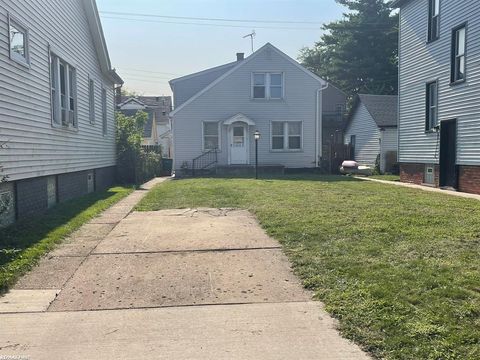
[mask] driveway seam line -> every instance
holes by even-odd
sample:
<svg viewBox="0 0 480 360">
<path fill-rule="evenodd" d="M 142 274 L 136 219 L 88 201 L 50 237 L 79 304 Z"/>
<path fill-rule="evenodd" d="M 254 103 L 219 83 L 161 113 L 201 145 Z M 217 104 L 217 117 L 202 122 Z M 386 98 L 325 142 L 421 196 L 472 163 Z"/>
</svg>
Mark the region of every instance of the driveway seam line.
<svg viewBox="0 0 480 360">
<path fill-rule="evenodd" d="M 224 249 L 220 248 L 216 249 L 198 249 L 176 250 L 171 250 L 149 251 L 144 251 L 134 252 L 136 251 L 128 252 L 106 252 L 94 253 L 88 254 L 93 256 L 98 255 L 98 256 L 121 255 L 131 255 L 154 254 L 166 254 L 189 253 L 195 253 L 218 252 L 222 252 L 245 251 L 279 250 L 283 250 L 281 246 L 277 246 L 275 247 L 268 247 L 246 248 L 240 248 Z"/>
</svg>

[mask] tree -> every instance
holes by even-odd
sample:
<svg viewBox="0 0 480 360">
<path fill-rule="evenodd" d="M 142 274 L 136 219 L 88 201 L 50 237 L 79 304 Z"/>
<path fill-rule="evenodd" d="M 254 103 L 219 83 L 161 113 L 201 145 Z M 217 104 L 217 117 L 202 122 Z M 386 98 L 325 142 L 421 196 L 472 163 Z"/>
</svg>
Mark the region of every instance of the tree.
<svg viewBox="0 0 480 360">
<path fill-rule="evenodd" d="M 323 26 L 324 33 L 319 41 L 311 48 L 302 49 L 299 58 L 300 62 L 306 67 L 323 78 L 339 86 L 351 97 L 358 93 L 383 94 L 396 94 L 398 86 L 398 15 L 393 13 L 390 4 L 380 0 L 336 0 L 336 2 L 347 7 L 350 11 L 344 14 L 342 20 L 336 21 Z"/>
</svg>

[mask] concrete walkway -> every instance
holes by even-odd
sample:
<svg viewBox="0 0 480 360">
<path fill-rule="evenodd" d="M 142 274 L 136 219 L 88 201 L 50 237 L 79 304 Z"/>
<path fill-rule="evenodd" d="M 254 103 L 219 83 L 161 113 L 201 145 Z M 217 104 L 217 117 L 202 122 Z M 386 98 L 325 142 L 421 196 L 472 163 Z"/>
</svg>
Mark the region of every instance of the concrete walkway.
<svg viewBox="0 0 480 360">
<path fill-rule="evenodd" d="M 335 329 L 335 322 L 323 309 L 321 303 L 311 301 L 311 293 L 305 290 L 292 272 L 288 261 L 277 242 L 267 236 L 252 215 L 246 211 L 230 209 L 189 209 L 139 213 L 130 211 L 146 191 L 137 191 L 82 228 L 41 262 L 34 270 L 21 279 L 13 290 L 0 300 L 0 355 L 21 355 L 33 359 L 364 359 L 368 358 L 359 348 L 342 338 Z"/>
<path fill-rule="evenodd" d="M 410 183 L 406 183 L 397 181 L 390 181 L 370 178 L 366 177 L 354 176 L 354 178 L 361 180 L 381 183 L 386 184 L 399 186 L 431 192 L 444 194 L 459 197 L 471 199 L 480 200 L 480 195 L 476 194 L 467 193 L 454 191 L 450 190 L 446 190 L 438 188 L 423 185 L 419 185 Z"/>
</svg>

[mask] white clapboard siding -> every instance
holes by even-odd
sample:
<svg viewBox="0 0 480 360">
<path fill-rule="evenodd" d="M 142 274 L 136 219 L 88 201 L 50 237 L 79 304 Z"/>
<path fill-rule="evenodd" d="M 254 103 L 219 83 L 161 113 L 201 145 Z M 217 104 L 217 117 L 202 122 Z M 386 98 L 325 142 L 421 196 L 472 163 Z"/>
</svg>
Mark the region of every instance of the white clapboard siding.
<svg viewBox="0 0 480 360">
<path fill-rule="evenodd" d="M 4 174 L 12 180 L 111 166 L 115 165 L 114 112 L 113 84 L 102 75 L 84 9 L 82 0 L 1 0 L 0 5 L 0 142 L 7 142 L 7 148 L 0 151 L 0 163 L 4 168 Z M 78 131 L 73 131 L 52 127 L 50 97 L 49 62 L 49 46 L 76 69 Z M 8 18 L 9 14 L 22 23 L 29 31 L 30 68 L 24 67 L 9 58 L 8 30 Z M 95 81 L 95 125 L 90 124 L 88 86 L 89 77 Z M 102 130 L 102 105 L 101 96 L 102 86 L 107 90 L 107 103 L 108 131 L 104 138 Z"/>
<path fill-rule="evenodd" d="M 191 163 L 192 159 L 202 154 L 202 122 L 209 121 L 222 122 L 241 112 L 257 124 L 250 127 L 248 136 L 250 140 L 250 164 L 254 164 L 254 148 L 253 133 L 256 129 L 262 134 L 259 143 L 259 164 L 280 164 L 291 168 L 315 167 L 315 133 L 316 99 L 317 90 L 321 87 L 321 83 L 293 64 L 268 45 L 263 48 L 251 61 L 247 61 L 230 73 L 225 78 L 174 114 L 173 125 L 175 169 L 179 169 L 184 161 Z M 303 121 L 303 147 L 301 151 L 293 152 L 277 152 L 271 151 L 271 138 L 270 127 L 271 121 Z M 282 72 L 284 76 L 284 100 L 251 100 L 251 80 L 252 72 L 268 72 Z M 228 164 L 227 131 L 227 126 L 221 124 L 221 150 L 218 156 L 219 164 Z M 338 98 L 336 92 L 332 92 L 336 102 Z M 328 103 L 328 98 L 324 97 L 324 103 Z"/>
<path fill-rule="evenodd" d="M 380 148 L 381 154 L 381 171 L 384 172 L 386 164 L 386 156 L 388 152 L 398 152 L 398 131 L 396 127 L 388 127 L 384 128 L 380 135 L 381 137 L 381 150 Z"/>
<path fill-rule="evenodd" d="M 428 2 L 424 0 L 411 0 L 403 5 L 400 12 L 400 24 L 401 28 L 400 41 L 399 128 L 399 161 L 405 163 L 439 163 L 439 136 L 436 132 L 425 133 L 425 110 L 426 106 L 425 91 L 427 82 L 438 79 L 439 83 L 438 110 L 440 120 L 458 119 L 457 158 L 457 165 L 480 165 L 480 65 L 480 40 L 477 36 L 480 32 L 480 5 L 479 1 L 455 0 L 442 0 L 440 12 L 440 39 L 426 44 L 428 13 Z M 467 81 L 462 85 L 450 86 L 450 57 L 452 28 L 467 22 Z"/>
<path fill-rule="evenodd" d="M 356 136 L 355 153 L 355 159 L 358 163 L 363 165 L 374 166 L 377 157 L 380 152 L 380 131 L 377 125 L 363 103 L 360 103 L 357 107 L 347 128 L 344 137 L 346 144 L 349 144 L 352 135 Z"/>
</svg>

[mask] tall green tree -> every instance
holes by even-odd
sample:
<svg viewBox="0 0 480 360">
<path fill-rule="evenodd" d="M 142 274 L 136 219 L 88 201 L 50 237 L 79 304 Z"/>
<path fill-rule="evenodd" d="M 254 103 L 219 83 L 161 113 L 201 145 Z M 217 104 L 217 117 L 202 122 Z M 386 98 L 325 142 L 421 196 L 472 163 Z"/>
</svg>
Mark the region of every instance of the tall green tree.
<svg viewBox="0 0 480 360">
<path fill-rule="evenodd" d="M 357 93 L 384 94 L 396 94 L 398 85 L 398 15 L 393 13 L 389 2 L 381 0 L 336 0 L 336 2 L 348 8 L 342 19 L 322 26 L 325 32 L 317 43 L 311 48 L 302 48 L 299 59 L 303 65 L 323 78 L 336 84 L 351 96 Z"/>
</svg>

